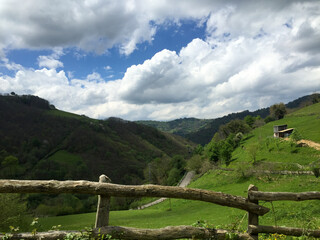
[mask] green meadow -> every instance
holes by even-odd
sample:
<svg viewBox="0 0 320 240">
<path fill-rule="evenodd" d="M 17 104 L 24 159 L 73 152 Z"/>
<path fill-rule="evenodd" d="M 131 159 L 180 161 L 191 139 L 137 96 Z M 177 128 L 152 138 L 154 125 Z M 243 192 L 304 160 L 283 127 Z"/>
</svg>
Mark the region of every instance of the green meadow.
<svg viewBox="0 0 320 240">
<path fill-rule="evenodd" d="M 112 211 L 110 214 L 110 225 L 135 227 L 142 228 L 157 228 L 176 225 L 191 225 L 199 221 L 205 221 L 216 227 L 223 228 L 245 230 L 247 222 L 247 214 L 245 211 L 203 202 L 179 199 L 168 199 L 165 202 L 143 210 Z M 253 184 L 259 187 L 259 190 L 266 191 L 288 191 L 292 192 L 311 191 L 320 191 L 320 183 L 318 179 L 313 176 L 276 176 L 271 178 L 263 176 L 259 177 L 255 176 L 245 179 L 241 179 L 239 173 L 233 173 L 222 171 L 210 171 L 193 182 L 189 187 L 205 189 L 233 194 L 241 196 L 246 196 L 249 184 Z M 260 219 L 261 224 L 297 227 L 304 227 L 308 225 L 313 228 L 320 225 L 320 201 L 293 202 L 285 201 L 273 202 L 274 212 L 272 210 Z M 61 229 L 76 230 L 84 229 L 86 227 L 93 227 L 95 219 L 95 213 L 42 218 L 39 221 L 43 230 L 47 230 L 52 228 L 52 226 L 62 225 Z M 272 209 L 271 203 L 267 202 L 261 202 L 262 205 Z"/>
<path fill-rule="evenodd" d="M 318 103 L 287 115 L 284 119 L 272 122 L 254 130 L 246 136 L 241 145 L 233 153 L 233 160 L 229 166 L 233 171 L 211 170 L 197 177 L 188 187 L 197 188 L 232 194 L 246 197 L 248 186 L 253 183 L 262 191 L 287 192 L 320 191 L 320 179 L 312 175 L 291 175 L 259 174 L 252 171 L 256 169 L 263 170 L 312 170 L 312 166 L 319 163 L 320 151 L 306 146 L 298 146 L 289 141 L 273 139 L 273 125 L 288 124 L 289 128 L 295 128 L 302 138 L 320 143 L 320 103 Z M 143 210 L 111 211 L 110 216 L 110 225 L 125 226 L 143 228 L 158 228 L 175 225 L 191 225 L 199 222 L 205 222 L 212 226 L 219 228 L 235 229 L 241 231 L 245 231 L 247 224 L 247 213 L 244 211 L 209 203 L 179 199 L 167 199 L 165 202 Z M 260 201 L 262 205 L 270 208 L 270 212 L 259 218 L 260 224 L 318 229 L 320 225 L 320 201 L 307 201 L 299 202 L 287 201 L 265 202 Z M 41 230 L 47 230 L 57 225 L 62 225 L 61 229 L 76 230 L 94 226 L 95 213 L 41 218 L 39 221 Z M 253 162 L 248 150 L 252 144 L 257 144 L 256 163 Z"/>
</svg>

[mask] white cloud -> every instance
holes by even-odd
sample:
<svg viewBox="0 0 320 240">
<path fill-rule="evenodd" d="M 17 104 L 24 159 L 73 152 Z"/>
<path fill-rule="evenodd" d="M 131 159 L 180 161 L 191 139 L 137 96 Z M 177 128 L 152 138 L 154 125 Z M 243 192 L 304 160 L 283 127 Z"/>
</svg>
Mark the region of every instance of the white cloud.
<svg viewBox="0 0 320 240">
<path fill-rule="evenodd" d="M 58 60 L 63 54 L 64 56 L 63 50 L 60 48 L 54 48 L 52 54 L 48 56 L 39 56 L 38 59 L 38 63 L 39 67 L 46 67 L 50 69 L 57 69 L 55 68 L 63 67 L 63 63 L 62 62 Z"/>
<path fill-rule="evenodd" d="M 136 44 L 146 41 L 151 41 L 154 33 L 154 29 L 149 23 L 149 19 L 146 14 L 129 1 L 125 1 L 121 0 L 117 1 L 98 1 L 94 0 L 82 1 L 67 1 L 57 0 L 53 1 L 31 0 L 23 4 L 18 0 L 5 0 L 0 2 L 0 23 L 0 31 L 2 34 L 0 41 L 0 47 L 17 48 L 28 48 L 39 49 L 57 47 L 77 47 L 86 51 L 93 51 L 100 54 L 105 52 L 110 48 L 117 45 L 123 54 L 129 54 L 136 49 Z"/>
<path fill-rule="evenodd" d="M 57 47 L 50 56 L 39 56 L 39 69 L 33 70 L 11 62 L 2 55 L 2 66 L 16 71 L 15 76 L 0 75 L 0 92 L 31 93 L 47 99 L 59 108 L 89 116 L 103 118 L 111 116 L 117 116 L 128 119 L 154 119 L 165 120 L 183 117 L 213 118 L 232 112 L 265 107 L 280 101 L 286 102 L 307 94 L 320 90 L 320 3 L 315 1 L 228 1 L 227 6 L 223 0 L 181 1 L 67 1 L 59 2 L 30 0 L 22 6 L 13 0 L 0 2 L 0 22 L 6 22 L 0 26 L 0 32 L 4 33 L 0 39 L 0 48 L 46 48 Z M 57 71 L 63 64 L 60 58 L 63 54 L 63 47 L 75 47 L 80 50 L 103 53 L 116 45 L 121 53 L 128 55 L 134 51 L 139 43 L 151 41 L 156 36 L 157 24 L 178 24 L 183 19 L 191 19 L 206 26 L 206 38 L 193 40 L 178 52 L 164 49 L 143 63 L 129 67 L 122 79 L 106 82 L 98 72 L 93 72 L 84 79 L 74 79 L 72 72 Z M 110 71 L 111 67 L 106 65 L 105 70 Z"/>
<path fill-rule="evenodd" d="M 39 55 L 38 60 L 39 67 L 47 67 L 51 69 L 51 68 L 55 69 L 61 67 L 63 67 L 63 63 L 60 61 L 49 56 L 40 56 Z"/>
</svg>

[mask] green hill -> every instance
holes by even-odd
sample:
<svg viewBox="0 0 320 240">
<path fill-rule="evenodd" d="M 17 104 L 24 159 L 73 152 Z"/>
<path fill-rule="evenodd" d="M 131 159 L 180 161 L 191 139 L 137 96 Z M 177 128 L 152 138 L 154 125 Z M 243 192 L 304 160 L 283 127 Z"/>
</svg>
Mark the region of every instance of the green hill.
<svg viewBox="0 0 320 240">
<path fill-rule="evenodd" d="M 145 173 L 152 162 L 156 160 L 166 162 L 166 168 L 174 164 L 175 159 L 185 159 L 189 157 L 194 144 L 178 136 L 165 133 L 151 127 L 116 118 L 110 118 L 106 120 L 98 120 L 58 110 L 47 101 L 38 97 L 27 95 L 22 96 L 14 95 L 0 96 L 0 178 L 7 179 L 72 180 L 84 180 L 98 181 L 100 174 L 106 174 L 114 183 L 131 184 L 142 184 L 148 180 Z M 28 211 L 40 215 L 59 215 L 92 211 L 96 206 L 96 197 L 77 195 L 54 195 L 30 194 L 24 197 L 28 204 Z M 128 199 L 118 199 L 112 203 L 113 210 L 127 208 L 132 200 Z M 172 181 L 179 177 L 183 172 L 177 172 Z M 164 178 L 169 176 L 160 176 Z"/>
<path fill-rule="evenodd" d="M 320 191 L 320 179 L 312 175 L 293 175 L 265 174 L 260 171 L 267 170 L 311 170 L 313 163 L 318 163 L 320 158 L 320 151 L 303 145 L 292 144 L 288 141 L 273 138 L 273 125 L 285 124 L 296 129 L 301 135 L 305 139 L 320 143 L 320 103 L 303 108 L 287 115 L 284 119 L 272 122 L 254 130 L 245 137 L 238 148 L 233 153 L 233 160 L 228 167 L 229 171 L 208 165 L 205 173 L 199 176 L 189 187 L 213 190 L 242 196 L 246 196 L 249 184 L 254 184 L 262 191 L 273 191 L 277 192 L 286 191 L 291 192 Z M 157 228 L 172 225 L 207 224 L 219 228 L 236 229 L 242 231 L 246 230 L 247 218 L 246 212 L 203 202 L 176 199 L 172 199 L 144 210 L 118 211 L 111 212 L 110 225 L 127 226 L 145 228 Z M 286 201 L 271 202 L 261 202 L 261 204 L 273 210 L 259 219 L 261 225 L 273 225 L 317 229 L 320 224 L 319 212 L 320 202 L 316 201 L 292 202 Z M 66 216 L 55 218 L 48 218 L 40 219 L 42 226 L 47 230 L 53 225 L 62 224 L 64 229 L 80 229 L 86 226 L 93 226 L 95 213 L 90 214 Z M 248 150 L 251 144 L 258 144 L 256 163 L 253 163 Z M 79 219 L 77 226 L 73 224 L 76 218 Z M 219 167 L 227 167 L 223 165 Z"/>
<path fill-rule="evenodd" d="M 160 132 L 154 128 L 115 118 L 110 118 L 106 120 L 98 120 L 57 110 L 46 101 L 34 96 L 0 96 L 0 144 L 1 148 L 0 161 L 0 176 L 10 178 L 37 179 L 80 179 L 97 180 L 100 174 L 107 174 L 114 182 L 132 184 L 144 181 L 143 170 L 149 162 L 158 157 L 172 157 L 178 154 L 184 156 L 188 156 L 192 143 L 186 141 L 180 137 Z M 16 166 L 6 166 L 4 159 L 9 156 L 17 158 Z M 4 171 L 6 167 L 11 169 L 10 173 Z"/>
<path fill-rule="evenodd" d="M 248 110 L 236 113 L 232 113 L 222 117 L 214 119 L 206 119 L 186 118 L 178 119 L 171 121 L 137 121 L 139 122 L 159 129 L 163 131 L 169 132 L 174 134 L 182 136 L 196 143 L 203 145 L 207 144 L 218 130 L 220 126 L 229 122 L 235 119 L 243 119 L 247 116 L 259 116 L 263 118 L 267 117 L 269 114 L 269 108 L 263 108 L 252 112 Z M 310 95 L 304 96 L 285 104 L 286 108 L 291 112 L 303 107 L 307 106 L 320 101 L 320 94 L 314 94 Z"/>
<path fill-rule="evenodd" d="M 234 163 L 230 166 L 236 166 L 245 162 L 252 162 L 252 155 L 250 155 L 250 147 L 258 146 L 256 153 L 256 160 L 257 166 L 266 167 L 270 170 L 299 170 L 303 169 L 308 170 L 312 170 L 313 165 L 319 162 L 320 158 L 319 152 L 315 149 L 291 142 L 273 138 L 273 126 L 278 125 L 287 124 L 289 128 L 294 128 L 299 137 L 302 139 L 313 141 L 320 144 L 320 103 L 319 103 L 306 107 L 287 115 L 283 119 L 269 123 L 252 131 L 247 139 L 243 142 L 242 146 L 236 149 L 233 154 Z"/>
</svg>

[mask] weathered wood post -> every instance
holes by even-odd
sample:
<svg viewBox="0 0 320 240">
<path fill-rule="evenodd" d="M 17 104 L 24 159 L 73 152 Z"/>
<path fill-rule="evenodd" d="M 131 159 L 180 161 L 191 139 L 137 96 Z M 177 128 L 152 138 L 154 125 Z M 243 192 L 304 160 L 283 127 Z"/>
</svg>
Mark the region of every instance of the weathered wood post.
<svg viewBox="0 0 320 240">
<path fill-rule="evenodd" d="M 95 228 L 103 227 L 104 226 L 108 226 L 109 222 L 109 216 L 110 200 L 110 196 L 106 195 L 99 195 L 98 197 L 98 201 L 96 217 Z M 112 181 L 105 175 L 101 175 L 99 178 L 99 183 L 109 183 Z"/>
<path fill-rule="evenodd" d="M 254 225 L 258 226 L 259 224 L 259 215 L 251 212 L 249 210 L 248 215 L 248 232 L 251 237 L 256 240 L 258 240 L 258 236 L 257 232 L 256 234 L 251 233 L 251 231 L 249 229 L 249 225 Z M 250 191 L 258 191 L 258 188 L 252 184 L 250 184 L 248 188 L 248 201 L 256 204 L 260 204 L 258 203 L 259 201 L 257 200 L 252 200 L 250 197 Z"/>
</svg>

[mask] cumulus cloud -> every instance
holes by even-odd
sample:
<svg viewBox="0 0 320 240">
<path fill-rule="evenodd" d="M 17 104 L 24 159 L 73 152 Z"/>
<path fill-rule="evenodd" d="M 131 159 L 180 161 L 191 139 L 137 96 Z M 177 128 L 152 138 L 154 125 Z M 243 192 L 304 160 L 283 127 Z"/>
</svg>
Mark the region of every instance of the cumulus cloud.
<svg viewBox="0 0 320 240">
<path fill-rule="evenodd" d="M 120 45 L 120 51 L 124 54 L 129 54 L 136 49 L 136 44 L 146 41 L 151 41 L 154 34 L 154 29 L 149 23 L 149 19 L 145 17 L 144 12 L 140 12 L 131 1 L 67 1 L 57 0 L 51 1 L 31 0 L 27 3 L 21 4 L 19 0 L 1 1 L 0 6 L 0 21 L 5 24 L 0 24 L 0 31 L 2 34 L 0 41 L 0 46 L 12 48 L 30 48 L 39 49 L 57 47 L 77 47 L 86 51 L 93 51 L 100 54 L 105 52 L 110 48 L 116 45 Z"/>
<path fill-rule="evenodd" d="M 49 56 L 39 56 L 38 59 L 39 67 L 44 67 L 53 68 L 55 69 L 59 67 L 63 67 L 63 63 L 60 61 Z"/>
<path fill-rule="evenodd" d="M 61 67 L 63 67 L 63 63 L 62 62 L 58 60 L 63 54 L 64 56 L 63 50 L 60 48 L 55 48 L 52 54 L 48 56 L 39 56 L 38 59 L 38 63 L 39 67 L 46 67 L 50 69 L 55 69 Z"/>
<path fill-rule="evenodd" d="M 14 0 L 0 2 L 0 21 L 7 24 L 0 24 L 0 32 L 4 33 L 0 39 L 0 48 L 48 48 L 57 47 L 51 55 L 38 57 L 39 70 L 29 69 L 11 62 L 2 53 L 2 66 L 16 71 L 15 76 L 0 75 L 0 92 L 30 93 L 43 97 L 65 110 L 100 118 L 115 116 L 133 120 L 138 119 L 152 119 L 165 120 L 183 117 L 213 118 L 236 111 L 253 110 L 279 102 L 287 102 L 300 96 L 320 90 L 320 5 L 318 1 L 227 1 L 220 0 L 184 1 L 121 1 L 62 1 L 43 1 L 31 0 L 22 6 Z M 72 72 L 56 71 L 64 65 L 60 58 L 65 47 L 75 47 L 80 50 L 104 53 L 116 45 L 122 54 L 129 55 L 136 49 L 139 43 L 150 42 L 156 37 L 157 25 L 171 23 L 179 25 L 182 19 L 189 19 L 205 26 L 206 36 L 202 39 L 196 38 L 179 51 L 162 50 L 139 65 L 133 65 L 127 69 L 122 79 L 107 82 L 98 72 L 94 71 L 83 79 L 75 79 Z M 105 70 L 110 71 L 111 67 L 106 65 Z"/>
</svg>

